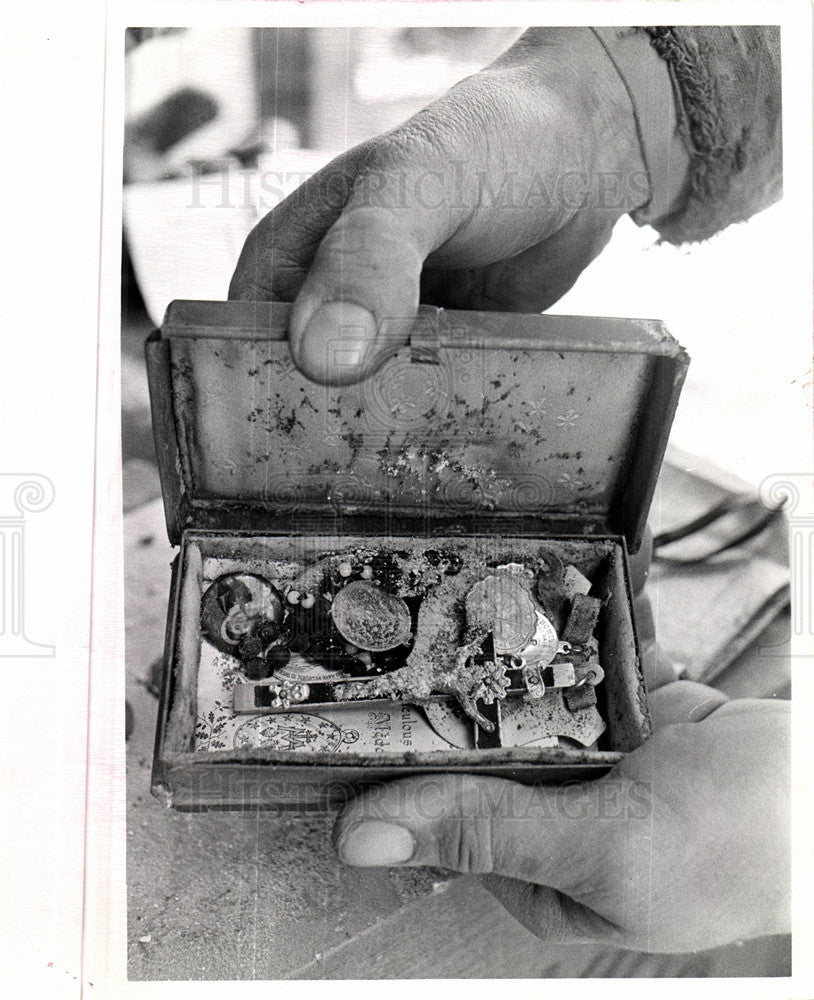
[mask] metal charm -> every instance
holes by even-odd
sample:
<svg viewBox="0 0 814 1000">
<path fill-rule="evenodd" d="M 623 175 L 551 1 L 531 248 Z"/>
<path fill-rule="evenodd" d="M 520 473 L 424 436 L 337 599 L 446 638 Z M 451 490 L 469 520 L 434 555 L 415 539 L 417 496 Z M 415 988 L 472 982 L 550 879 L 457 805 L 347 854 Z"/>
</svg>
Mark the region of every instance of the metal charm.
<svg viewBox="0 0 814 1000">
<path fill-rule="evenodd" d="M 349 583 L 335 595 L 331 607 L 331 615 L 337 630 L 347 642 L 363 650 L 381 652 L 406 644 L 412 636 L 412 618 L 409 607 L 404 600 L 364 580 Z"/>
<path fill-rule="evenodd" d="M 495 656 L 516 654 L 530 643 L 537 626 L 536 607 L 528 591 L 509 574 L 488 576 L 473 587 L 466 599 L 467 626 L 472 629 L 488 628 L 492 633 Z"/>
<path fill-rule="evenodd" d="M 249 713 L 253 714 L 271 710 L 281 711 L 306 701 L 311 693 L 309 685 L 299 682 L 268 681 L 263 684 L 235 684 L 233 711 L 238 714 Z"/>
<path fill-rule="evenodd" d="M 559 641 L 554 627 L 542 611 L 536 610 L 536 628 L 528 644 L 516 654 L 528 665 L 546 666 L 550 664 L 559 651 Z"/>
<path fill-rule="evenodd" d="M 368 550 L 333 556 L 302 572 L 284 596 L 271 583 L 251 574 L 228 574 L 211 585 L 203 597 L 202 631 L 215 646 L 240 658 L 246 683 L 234 686 L 235 714 L 274 715 L 363 702 L 367 706 L 397 702 L 422 706 L 437 724 L 453 698 L 473 726 L 467 745 L 484 749 L 518 744 L 527 726 L 552 747 L 560 737 L 587 745 L 597 738 L 596 686 L 605 676 L 597 660 L 600 600 L 581 592 L 590 583 L 574 569 L 569 582 L 574 593 L 565 596 L 561 559 L 542 560 L 535 572 L 519 561 L 496 565 L 481 561 L 469 568 L 466 581 L 445 581 L 449 574 L 432 559 L 404 564 L 397 577 L 388 573 L 382 554 Z M 541 606 L 540 589 L 545 590 L 548 603 Z"/>
<path fill-rule="evenodd" d="M 280 594 L 266 579 L 255 574 L 242 573 L 225 575 L 215 579 L 203 595 L 201 613 L 201 630 L 203 637 L 220 651 L 247 660 L 257 656 L 279 635 L 279 627 L 283 617 L 283 606 Z"/>
</svg>

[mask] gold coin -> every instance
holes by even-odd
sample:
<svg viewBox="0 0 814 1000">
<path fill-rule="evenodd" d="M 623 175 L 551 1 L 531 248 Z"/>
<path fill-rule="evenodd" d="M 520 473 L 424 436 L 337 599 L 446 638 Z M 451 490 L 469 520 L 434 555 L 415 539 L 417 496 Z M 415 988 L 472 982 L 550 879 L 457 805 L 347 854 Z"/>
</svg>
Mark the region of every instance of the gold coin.
<svg viewBox="0 0 814 1000">
<path fill-rule="evenodd" d="M 331 607 L 331 613 L 335 626 L 344 639 L 361 649 L 376 652 L 390 650 L 406 643 L 411 635 L 412 618 L 409 608 L 404 600 L 368 582 L 361 580 L 348 584 L 335 595 Z"/>
</svg>

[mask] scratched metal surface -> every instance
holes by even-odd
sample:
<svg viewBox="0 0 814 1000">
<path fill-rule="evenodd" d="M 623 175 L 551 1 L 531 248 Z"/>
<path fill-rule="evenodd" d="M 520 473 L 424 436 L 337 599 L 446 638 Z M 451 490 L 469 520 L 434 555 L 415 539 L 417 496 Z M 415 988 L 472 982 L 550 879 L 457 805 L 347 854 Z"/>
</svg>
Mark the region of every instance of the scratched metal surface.
<svg viewBox="0 0 814 1000">
<path fill-rule="evenodd" d="M 385 365 L 375 377 L 355 386 L 330 388 L 311 383 L 295 370 L 285 342 L 184 337 L 171 339 L 173 389 L 184 478 L 192 496 L 206 499 L 323 502 L 337 497 L 368 506 L 395 504 L 436 513 L 471 509 L 598 514 L 606 511 L 628 463 L 642 397 L 649 384 L 651 359 L 647 354 L 579 351 L 441 349 L 440 364 L 415 363 L 403 352 Z"/>
</svg>

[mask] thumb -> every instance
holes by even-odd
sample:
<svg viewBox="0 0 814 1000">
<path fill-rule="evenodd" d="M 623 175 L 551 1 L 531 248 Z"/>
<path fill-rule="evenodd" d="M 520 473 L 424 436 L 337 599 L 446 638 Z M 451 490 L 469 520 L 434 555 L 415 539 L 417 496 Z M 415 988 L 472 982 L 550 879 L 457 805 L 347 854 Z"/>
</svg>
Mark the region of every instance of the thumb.
<svg viewBox="0 0 814 1000">
<path fill-rule="evenodd" d="M 472 116 L 471 106 L 493 105 L 477 75 L 404 124 L 367 144 L 357 155 L 352 189 L 339 215 L 322 238 L 295 301 L 289 323 L 289 340 L 295 362 L 304 373 L 318 382 L 343 385 L 367 377 L 407 340 L 418 308 L 422 267 L 430 254 L 435 264 L 449 265 L 444 256 L 451 238 L 458 236 L 452 253 L 456 262 L 493 260 L 510 254 L 533 242 L 528 233 L 516 239 L 512 225 L 506 245 L 494 246 L 496 228 L 473 227 L 468 237 L 459 237 L 477 206 L 477 183 L 488 163 L 488 144 Z M 506 125 L 492 124 L 490 135 Z"/>
<path fill-rule="evenodd" d="M 351 192 L 343 210 L 322 239 L 295 302 L 289 324 L 289 338 L 295 363 L 313 380 L 334 384 L 346 384 L 366 377 L 407 340 L 418 307 L 421 270 L 426 259 L 456 232 L 470 211 L 465 200 L 450 198 L 450 167 L 444 151 L 450 141 L 472 160 L 470 138 L 444 126 L 442 114 L 440 123 L 425 124 L 417 117 L 370 143 L 360 161 Z"/>
<path fill-rule="evenodd" d="M 649 705 L 653 726 L 656 731 L 669 724 L 694 723 L 701 721 L 730 700 L 725 694 L 709 686 L 689 680 L 677 680 L 658 688 L 650 694 Z"/>
<path fill-rule="evenodd" d="M 638 802 L 638 817 L 646 810 L 645 791 L 626 778 L 555 788 L 522 785 L 505 779 L 458 774 L 435 774 L 401 780 L 368 790 L 344 808 L 334 827 L 334 843 L 342 860 L 353 866 L 438 866 L 465 873 L 494 873 L 567 892 L 600 884 L 630 816 L 630 807 Z"/>
<path fill-rule="evenodd" d="M 294 361 L 307 376 L 320 383 L 343 385 L 365 378 L 407 341 L 418 307 L 420 274 L 425 255 L 413 233 L 406 230 L 398 213 L 379 207 L 351 203 L 328 231 L 318 249 L 312 265 L 295 301 L 289 324 L 289 340 Z"/>
</svg>

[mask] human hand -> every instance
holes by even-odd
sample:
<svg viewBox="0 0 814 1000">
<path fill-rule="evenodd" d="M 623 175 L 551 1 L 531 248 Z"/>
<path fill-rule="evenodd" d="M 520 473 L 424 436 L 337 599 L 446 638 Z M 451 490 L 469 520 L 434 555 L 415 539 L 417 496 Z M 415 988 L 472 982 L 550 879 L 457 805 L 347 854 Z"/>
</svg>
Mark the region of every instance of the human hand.
<svg viewBox="0 0 814 1000">
<path fill-rule="evenodd" d="M 707 949 L 739 939 L 789 930 L 789 703 L 757 700 L 726 701 L 719 691 L 687 681 L 675 681 L 651 693 L 650 704 L 657 732 L 598 781 L 559 788 L 521 785 L 504 779 L 451 774 L 414 777 L 372 789 L 345 807 L 336 823 L 334 838 L 340 857 L 350 865 L 440 866 L 461 872 L 484 873 L 484 884 L 512 915 L 539 937 L 558 943 L 599 942 L 647 952 L 683 952 Z"/>
<path fill-rule="evenodd" d="M 588 28 L 530 29 L 490 67 L 468 78 L 398 128 L 346 152 L 316 174 L 260 221 L 247 239 L 230 286 L 230 298 L 294 301 L 288 333 L 294 361 L 305 374 L 321 383 L 346 384 L 368 375 L 407 340 L 419 301 L 451 308 L 539 312 L 567 292 L 587 264 L 603 249 L 619 216 L 649 201 L 650 191 L 629 96 L 605 50 Z M 667 69 L 657 66 L 669 91 Z M 643 40 L 645 55 L 660 63 Z"/>
</svg>

